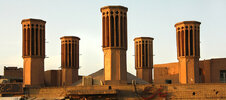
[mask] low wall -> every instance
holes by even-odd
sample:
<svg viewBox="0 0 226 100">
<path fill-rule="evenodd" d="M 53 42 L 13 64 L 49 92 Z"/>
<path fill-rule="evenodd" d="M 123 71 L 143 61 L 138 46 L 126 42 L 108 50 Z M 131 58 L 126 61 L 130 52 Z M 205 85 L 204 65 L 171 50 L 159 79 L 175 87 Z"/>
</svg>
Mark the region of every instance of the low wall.
<svg viewBox="0 0 226 100">
<path fill-rule="evenodd" d="M 134 100 L 151 99 L 161 100 L 176 99 L 188 99 L 197 100 L 204 99 L 202 100 L 213 99 L 211 100 L 220 99 L 226 99 L 226 84 L 192 84 L 188 85 L 174 84 L 151 84 L 147 85 L 131 85 L 111 86 L 107 85 L 101 86 L 75 86 L 63 87 L 35 88 L 31 89 L 27 92 L 30 97 L 43 98 L 54 98 L 61 99 L 67 97 L 86 98 L 99 97 L 103 99 L 110 98 L 115 98 L 121 100 L 130 99 Z M 84 91 L 88 91 L 93 94 L 88 94 L 88 92 L 84 92 Z M 78 91 L 72 93 L 71 91 Z M 108 91 L 108 90 L 112 90 L 113 91 Z M 102 91 L 103 93 L 100 92 Z"/>
</svg>

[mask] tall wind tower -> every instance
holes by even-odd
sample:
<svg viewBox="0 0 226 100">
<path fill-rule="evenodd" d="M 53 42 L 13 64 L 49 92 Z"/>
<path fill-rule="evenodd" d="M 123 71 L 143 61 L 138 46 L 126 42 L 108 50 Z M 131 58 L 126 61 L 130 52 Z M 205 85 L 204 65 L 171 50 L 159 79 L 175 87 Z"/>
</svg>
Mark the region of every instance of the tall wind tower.
<svg viewBox="0 0 226 100">
<path fill-rule="evenodd" d="M 150 37 L 139 37 L 134 39 L 135 45 L 135 63 L 136 75 L 137 77 L 146 81 L 150 83 L 152 83 L 152 76 L 153 60 L 153 41 L 154 39 Z"/>
<path fill-rule="evenodd" d="M 121 6 L 106 6 L 101 8 L 102 16 L 102 34 L 103 38 L 102 42 L 102 46 L 104 54 L 104 64 L 105 82 L 107 84 L 116 84 L 127 83 L 127 72 L 126 61 L 127 41 L 127 12 L 128 8 Z"/>
<path fill-rule="evenodd" d="M 202 23 L 195 21 L 184 21 L 175 24 L 176 31 L 177 45 L 177 57 L 179 61 L 179 82 L 182 84 L 191 84 L 198 83 L 200 82 L 199 69 L 200 48 L 200 24 Z"/>
<path fill-rule="evenodd" d="M 22 52 L 22 56 L 24 60 L 24 66 L 23 64 L 24 69 L 23 74 L 23 85 L 26 86 L 43 86 L 44 84 L 44 67 L 45 49 L 45 23 L 47 22 L 39 19 L 25 19 L 20 23 L 22 24 L 23 36 L 23 45 L 22 43 L 23 48 Z"/>
<path fill-rule="evenodd" d="M 80 38 L 73 36 L 65 36 L 60 38 L 61 40 L 61 60 L 62 76 L 62 83 L 60 84 L 65 85 L 70 85 L 78 80 L 78 76 L 79 62 L 79 42 Z"/>
</svg>

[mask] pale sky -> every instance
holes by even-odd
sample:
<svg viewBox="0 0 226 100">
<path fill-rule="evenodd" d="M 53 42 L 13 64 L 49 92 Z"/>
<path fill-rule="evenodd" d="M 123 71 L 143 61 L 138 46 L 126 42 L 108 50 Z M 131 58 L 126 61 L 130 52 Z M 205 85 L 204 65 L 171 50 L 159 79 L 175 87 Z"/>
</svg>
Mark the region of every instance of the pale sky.
<svg viewBox="0 0 226 100">
<path fill-rule="evenodd" d="M 79 75 L 88 75 L 104 67 L 103 64 L 103 52 L 101 47 L 102 43 L 102 25 L 100 8 L 109 5 L 120 5 L 128 7 L 128 39 L 127 62 L 127 70 L 135 75 L 134 60 L 134 43 L 133 38 L 142 36 L 154 38 L 154 64 L 157 64 L 173 62 L 177 62 L 176 41 L 176 31 L 174 26 L 177 22 L 195 20 L 201 22 L 200 31 L 201 42 L 200 47 L 201 51 L 201 59 L 222 58 L 226 58 L 226 0 L 0 0 L 0 75 L 2 75 L 4 66 L 14 66 L 23 67 L 22 50 L 22 28 L 21 21 L 22 19 L 33 18 L 42 19 L 46 21 L 46 54 L 48 58 L 45 59 L 45 70 L 58 69 L 61 65 L 60 37 L 72 35 L 80 37 L 80 64 Z"/>
</svg>

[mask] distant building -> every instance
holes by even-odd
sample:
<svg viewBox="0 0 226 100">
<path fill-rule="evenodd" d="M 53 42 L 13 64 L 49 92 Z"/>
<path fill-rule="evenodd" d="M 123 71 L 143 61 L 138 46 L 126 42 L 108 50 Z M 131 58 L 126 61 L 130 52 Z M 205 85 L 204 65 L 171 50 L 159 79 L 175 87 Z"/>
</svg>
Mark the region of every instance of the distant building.
<svg viewBox="0 0 226 100">
<path fill-rule="evenodd" d="M 158 84 L 162 84 L 166 83 L 170 84 L 171 83 L 192 84 L 197 83 L 226 83 L 226 58 L 213 59 L 207 60 L 199 61 L 200 55 L 200 27 L 199 27 L 201 23 L 196 21 L 185 21 L 175 24 L 176 29 L 177 47 L 177 57 L 179 61 L 180 62 L 176 63 L 158 64 L 154 65 L 154 83 Z"/>
<path fill-rule="evenodd" d="M 226 83 L 226 58 L 219 58 L 215 59 L 203 60 L 199 61 L 199 77 L 200 83 Z M 158 64 L 154 65 L 154 83 L 157 84 L 174 83 L 180 83 L 179 80 L 179 63 L 176 62 L 174 63 Z"/>
<path fill-rule="evenodd" d="M 5 82 L 10 83 L 22 83 L 23 81 L 23 68 L 13 67 L 8 67 L 4 66 L 4 75 L 1 77 L 0 78 L 1 80 L 5 80 Z"/>
</svg>

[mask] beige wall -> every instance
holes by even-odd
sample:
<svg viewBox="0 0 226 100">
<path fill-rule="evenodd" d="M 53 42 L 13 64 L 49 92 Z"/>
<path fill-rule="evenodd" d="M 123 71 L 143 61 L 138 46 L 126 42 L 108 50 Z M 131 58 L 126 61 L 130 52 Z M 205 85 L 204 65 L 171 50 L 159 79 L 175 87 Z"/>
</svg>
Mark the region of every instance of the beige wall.
<svg viewBox="0 0 226 100">
<path fill-rule="evenodd" d="M 179 83 L 179 78 L 178 67 L 178 63 L 170 63 L 166 64 L 158 64 L 154 65 L 154 83 L 157 84 L 161 84 L 165 83 L 165 80 L 172 80 L 172 83 Z"/>
</svg>

